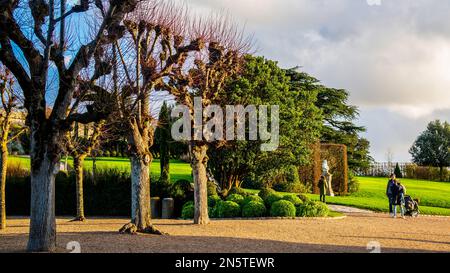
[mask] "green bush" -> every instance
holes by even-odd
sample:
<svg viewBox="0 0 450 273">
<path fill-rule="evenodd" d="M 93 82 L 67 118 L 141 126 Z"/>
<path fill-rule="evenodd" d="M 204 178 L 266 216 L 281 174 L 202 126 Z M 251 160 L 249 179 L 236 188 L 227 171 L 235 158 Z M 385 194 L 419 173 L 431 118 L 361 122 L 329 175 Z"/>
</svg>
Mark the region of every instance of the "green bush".
<svg viewBox="0 0 450 273">
<path fill-rule="evenodd" d="M 244 197 L 251 195 L 243 189 L 242 188 L 234 187 L 232 188 L 227 192 L 227 196 L 233 194 L 238 194 Z"/>
<path fill-rule="evenodd" d="M 360 184 L 356 176 L 353 172 L 349 172 L 348 183 L 348 193 L 350 194 L 358 192 L 360 187 Z"/>
<path fill-rule="evenodd" d="M 257 195 L 250 195 L 246 197 L 245 197 L 242 204 L 245 205 L 250 202 L 252 201 L 259 202 L 263 204 L 264 204 L 264 200 L 260 197 Z"/>
<path fill-rule="evenodd" d="M 328 206 L 325 204 L 321 202 L 315 202 L 316 210 L 316 217 L 324 217 L 328 216 L 329 212 L 330 212 Z"/>
<path fill-rule="evenodd" d="M 277 201 L 272 204 L 270 212 L 271 216 L 276 217 L 295 217 L 296 215 L 296 209 L 294 205 L 290 202 L 286 200 L 281 200 Z"/>
<path fill-rule="evenodd" d="M 263 217 L 266 213 L 266 208 L 264 204 L 260 202 L 256 201 L 250 201 L 243 206 L 242 212 L 242 216 L 245 217 Z"/>
<path fill-rule="evenodd" d="M 221 199 L 218 195 L 212 195 L 208 197 L 208 206 L 211 207 L 215 207 L 218 202 L 222 200 Z"/>
<path fill-rule="evenodd" d="M 216 184 L 214 182 L 210 181 L 208 181 L 207 184 L 207 190 L 208 196 L 218 195 L 217 188 Z"/>
<path fill-rule="evenodd" d="M 298 197 L 294 195 L 285 195 L 283 198 L 283 200 L 286 200 L 291 202 L 294 206 L 298 206 L 304 203 L 303 202 L 299 197 Z"/>
<path fill-rule="evenodd" d="M 239 217 L 239 216 L 241 212 L 240 206 L 236 203 L 231 201 L 221 201 L 217 204 L 216 209 L 217 217 L 222 218 L 228 218 Z"/>
<path fill-rule="evenodd" d="M 242 195 L 236 194 L 230 194 L 232 195 L 228 195 L 226 199 L 227 201 L 231 201 L 237 203 L 237 204 L 242 205 L 244 200 L 244 197 Z"/>
<path fill-rule="evenodd" d="M 309 201 L 310 201 L 309 197 L 304 194 L 298 194 L 297 197 L 302 200 L 303 203 L 305 203 Z"/>
<path fill-rule="evenodd" d="M 262 198 L 264 200 L 266 200 L 267 196 L 276 192 L 276 191 L 270 188 L 266 187 L 262 188 L 258 194 L 258 196 Z"/>
<path fill-rule="evenodd" d="M 324 217 L 328 216 L 329 212 L 329 208 L 324 204 L 320 202 L 309 201 L 297 207 L 297 216 L 300 217 Z"/>
<path fill-rule="evenodd" d="M 208 207 L 208 214 L 210 218 L 215 218 L 219 217 L 217 215 L 217 208 L 215 207 Z"/>
<path fill-rule="evenodd" d="M 283 197 L 280 193 L 276 193 L 276 192 L 268 195 L 266 199 L 264 200 L 267 207 L 271 207 L 273 203 L 283 199 Z"/>
<path fill-rule="evenodd" d="M 190 201 L 183 205 L 181 216 L 181 218 L 186 219 L 193 219 L 194 217 L 195 209 L 193 204 L 194 203 Z"/>
</svg>

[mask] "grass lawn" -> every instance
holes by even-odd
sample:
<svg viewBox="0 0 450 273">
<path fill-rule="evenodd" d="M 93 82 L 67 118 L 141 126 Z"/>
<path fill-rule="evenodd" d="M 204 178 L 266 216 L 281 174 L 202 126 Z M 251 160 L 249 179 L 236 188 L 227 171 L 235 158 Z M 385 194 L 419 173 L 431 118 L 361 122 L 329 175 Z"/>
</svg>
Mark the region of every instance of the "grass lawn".
<svg viewBox="0 0 450 273">
<path fill-rule="evenodd" d="M 130 172 L 130 162 L 128 158 L 114 158 L 100 157 L 96 159 L 96 163 L 97 169 L 114 169 L 126 172 Z M 170 160 L 170 170 L 171 180 L 176 181 L 182 179 L 192 181 L 191 172 L 191 168 L 189 164 L 182 161 L 176 160 Z M 15 157 L 11 156 L 9 159 L 9 163 L 15 164 L 19 164 L 25 168 L 29 169 L 30 163 L 30 159 L 27 157 Z M 154 159 L 151 166 L 151 171 L 152 177 L 159 177 L 160 173 L 160 165 L 159 159 Z M 84 168 L 87 170 L 92 170 L 93 163 L 91 158 L 87 158 L 84 163 Z M 68 157 L 68 164 L 72 167 L 72 159 Z"/>
<path fill-rule="evenodd" d="M 407 194 L 420 199 L 420 210 L 422 214 L 437 215 L 443 215 L 450 216 L 450 183 L 444 183 L 419 180 L 405 179 L 401 179 L 407 190 Z M 381 212 L 388 212 L 388 202 L 385 193 L 387 182 L 386 178 L 363 177 L 359 177 L 360 185 L 360 192 L 347 196 L 327 197 L 327 202 L 331 204 L 349 206 Z M 319 195 L 307 194 L 312 200 L 319 200 Z M 247 190 L 256 194 L 258 190 Z"/>
</svg>

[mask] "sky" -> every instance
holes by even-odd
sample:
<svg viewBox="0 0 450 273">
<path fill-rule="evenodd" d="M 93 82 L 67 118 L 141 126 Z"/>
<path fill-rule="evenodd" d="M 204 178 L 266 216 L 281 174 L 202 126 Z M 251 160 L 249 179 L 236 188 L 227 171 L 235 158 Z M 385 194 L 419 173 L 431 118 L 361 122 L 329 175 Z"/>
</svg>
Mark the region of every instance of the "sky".
<svg viewBox="0 0 450 273">
<path fill-rule="evenodd" d="M 193 12 L 204 13 L 217 11 L 231 14 L 236 22 L 245 26 L 245 31 L 254 37 L 256 54 L 278 61 L 281 67 L 287 68 L 298 66 L 304 71 L 321 80 L 323 84 L 331 87 L 347 89 L 351 93 L 350 102 L 360 108 L 359 124 L 367 127 L 367 132 L 362 135 L 371 141 L 371 155 L 378 161 L 387 161 L 388 150 L 394 161 L 409 162 L 411 158 L 408 150 L 418 135 L 425 129 L 428 122 L 437 119 L 450 121 L 450 20 L 450 1 L 436 0 L 187 0 Z"/>
</svg>

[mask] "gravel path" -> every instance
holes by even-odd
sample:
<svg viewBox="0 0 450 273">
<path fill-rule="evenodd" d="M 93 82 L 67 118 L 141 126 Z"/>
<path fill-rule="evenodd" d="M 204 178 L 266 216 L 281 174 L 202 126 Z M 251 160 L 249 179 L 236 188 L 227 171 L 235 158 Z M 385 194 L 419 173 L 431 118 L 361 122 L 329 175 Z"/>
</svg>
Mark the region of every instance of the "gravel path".
<svg viewBox="0 0 450 273">
<path fill-rule="evenodd" d="M 154 220 L 156 226 L 163 231 L 168 232 L 170 236 L 140 235 L 120 235 L 117 231 L 123 224 L 127 223 L 127 219 L 95 218 L 83 223 L 71 223 L 68 218 L 58 218 L 58 251 L 67 253 L 66 246 L 69 241 L 77 241 L 81 244 L 81 252 L 209 252 L 216 253 L 241 252 L 368 252 L 367 247 L 368 243 L 381 245 L 381 252 L 450 252 L 450 218 L 444 218 L 420 217 L 415 219 L 391 219 L 387 215 L 374 213 L 349 213 L 345 219 L 326 220 L 312 219 L 290 220 L 244 220 L 214 221 L 206 226 L 194 226 L 191 221 L 175 220 Z M 26 246 L 29 220 L 25 218 L 8 219 L 9 228 L 0 234 L 0 252 L 23 252 Z"/>
</svg>

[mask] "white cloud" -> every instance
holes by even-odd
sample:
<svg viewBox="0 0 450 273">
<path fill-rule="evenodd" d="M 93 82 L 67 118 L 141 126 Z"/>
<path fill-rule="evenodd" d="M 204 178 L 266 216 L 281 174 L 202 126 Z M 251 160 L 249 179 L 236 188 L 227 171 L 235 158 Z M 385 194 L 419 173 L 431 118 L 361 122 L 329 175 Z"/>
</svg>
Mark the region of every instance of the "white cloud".
<svg viewBox="0 0 450 273">
<path fill-rule="evenodd" d="M 228 10 L 238 21 L 246 24 L 247 30 L 256 36 L 259 54 L 278 61 L 285 67 L 302 66 L 304 70 L 321 80 L 326 85 L 348 89 L 351 93 L 351 102 L 361 107 L 363 117 L 370 116 L 376 112 L 376 118 L 383 120 L 398 120 L 395 124 L 386 123 L 375 130 L 377 123 L 375 118 L 362 118 L 361 123 L 369 128 L 368 136 L 382 152 L 374 152 L 383 155 L 387 146 L 374 137 L 382 137 L 379 132 L 387 132 L 395 130 L 409 132 L 407 136 L 398 134 L 390 137 L 397 140 L 397 155 L 404 159 L 409 158 L 406 146 L 410 145 L 411 139 L 418 135 L 428 121 L 439 117 L 450 121 L 450 25 L 447 20 L 450 9 L 450 1 L 434 0 L 383 0 L 381 5 L 369 6 L 366 0 L 196 0 L 192 0 L 195 9 L 201 7 L 203 11 L 210 10 Z M 439 111 L 445 115 L 437 115 Z"/>
</svg>

